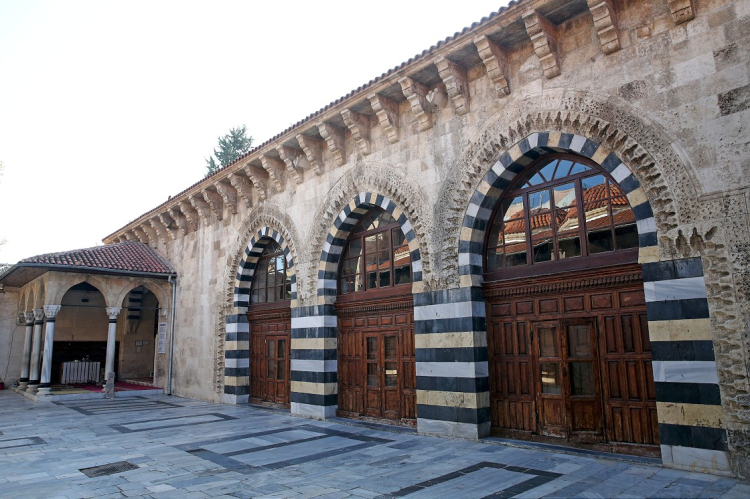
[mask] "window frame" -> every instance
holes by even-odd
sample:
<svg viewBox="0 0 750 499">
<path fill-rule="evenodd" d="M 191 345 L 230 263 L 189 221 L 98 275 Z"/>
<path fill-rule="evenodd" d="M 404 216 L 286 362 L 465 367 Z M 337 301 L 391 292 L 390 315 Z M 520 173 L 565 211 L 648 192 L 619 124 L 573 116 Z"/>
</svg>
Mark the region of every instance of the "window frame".
<svg viewBox="0 0 750 499">
<path fill-rule="evenodd" d="M 347 238 L 340 256 L 336 277 L 337 301 L 352 301 L 364 298 L 376 298 L 411 293 L 413 281 L 413 264 L 410 253 L 409 265 L 409 283 L 395 284 L 396 270 L 407 265 L 396 265 L 393 241 L 393 231 L 398 230 L 404 238 L 404 244 L 409 245 L 399 223 L 394 218 L 394 222 L 381 227 L 360 232 L 356 232 L 361 225 L 373 212 L 377 212 L 379 216 L 383 214 L 387 214 L 392 217 L 392 214 L 377 206 L 367 211 L 353 228 Z M 366 280 L 367 276 L 366 265 L 366 248 L 365 239 L 370 236 L 387 232 L 387 244 L 389 255 L 390 285 L 382 287 L 368 288 Z M 342 272 L 346 262 L 350 260 L 347 256 L 351 242 L 357 240 L 361 241 L 361 253 L 359 257 L 362 262 L 358 271 L 354 275 L 359 275 L 364 287 L 362 291 L 357 290 L 341 293 Z M 376 254 L 382 250 L 376 249 Z"/>
<path fill-rule="evenodd" d="M 550 274 L 568 271 L 610 266 L 637 262 L 639 247 L 588 254 L 588 242 L 585 215 L 586 203 L 583 202 L 583 189 L 580 182 L 583 178 L 600 175 L 620 189 L 625 196 L 624 190 L 601 166 L 587 158 L 569 153 L 551 153 L 540 156 L 520 172 L 504 191 L 497 203 L 486 228 L 483 247 L 483 272 L 485 281 L 493 281 L 505 279 Z M 576 257 L 534 263 L 531 218 L 528 199 L 530 193 L 554 187 L 567 183 L 575 183 L 576 209 L 579 217 L 578 234 L 581 247 L 581 255 Z M 523 197 L 524 203 L 523 215 L 527 264 L 489 270 L 490 247 L 495 248 L 500 246 L 490 246 L 490 236 L 498 216 L 503 217 L 501 210 L 503 203 L 518 197 Z M 556 160 L 567 160 L 587 166 L 590 170 L 526 187 L 522 187 L 540 170 L 540 164 L 547 164 Z M 610 227 L 614 237 L 615 228 L 620 226 L 615 225 L 611 201 L 615 197 L 608 193 L 608 216 L 611 222 Z M 553 235 L 553 252 L 558 249 L 558 235 L 555 228 Z M 555 211 L 551 207 L 549 212 L 551 219 Z M 628 200 L 628 208 L 632 209 Z"/>
<path fill-rule="evenodd" d="M 284 249 L 275 240 L 271 239 L 268 244 L 264 247 L 263 251 L 256 261 L 255 271 L 254 271 L 249 293 L 249 310 L 260 310 L 274 308 L 290 307 L 291 298 L 278 299 L 271 302 L 266 301 L 262 302 L 253 302 L 253 292 L 256 288 L 258 281 L 258 271 L 261 267 L 261 262 L 264 260 L 270 261 L 270 259 L 281 256 L 283 261 L 283 268 L 284 276 L 283 280 L 285 290 L 289 279 L 286 255 Z M 270 244 L 276 244 L 280 249 L 272 254 L 265 254 Z M 269 286 L 267 278 L 264 287 L 267 299 Z M 279 288 L 276 284 L 272 288 Z"/>
</svg>

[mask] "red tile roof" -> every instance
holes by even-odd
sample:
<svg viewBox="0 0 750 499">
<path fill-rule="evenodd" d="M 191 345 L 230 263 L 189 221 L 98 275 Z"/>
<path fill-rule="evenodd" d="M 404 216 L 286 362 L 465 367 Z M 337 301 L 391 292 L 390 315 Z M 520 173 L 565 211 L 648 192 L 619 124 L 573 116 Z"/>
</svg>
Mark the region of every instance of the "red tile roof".
<svg viewBox="0 0 750 499">
<path fill-rule="evenodd" d="M 90 269 L 96 269 L 116 271 L 122 271 L 130 273 L 163 274 L 176 274 L 174 270 L 161 256 L 148 246 L 140 242 L 134 241 L 128 241 L 119 243 L 56 253 L 44 254 L 21 260 L 18 265 L 28 264 L 70 267 L 74 268 L 83 267 Z"/>
</svg>

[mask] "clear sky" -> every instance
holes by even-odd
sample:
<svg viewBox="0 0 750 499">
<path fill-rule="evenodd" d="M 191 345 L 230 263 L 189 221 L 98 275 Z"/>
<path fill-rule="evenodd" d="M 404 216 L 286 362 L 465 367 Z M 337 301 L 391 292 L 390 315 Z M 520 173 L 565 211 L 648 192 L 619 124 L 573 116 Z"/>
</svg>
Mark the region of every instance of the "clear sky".
<svg viewBox="0 0 750 499">
<path fill-rule="evenodd" d="M 98 245 L 101 239 L 201 179 L 218 136 L 244 123 L 258 145 L 327 104 L 494 11 L 508 2 L 479 0 L 460 2 L 387 0 L 369 1 L 208 1 L 0 0 L 0 160 L 6 165 L 0 181 L 0 241 L 0 263 L 14 263 L 29 256 Z"/>
</svg>

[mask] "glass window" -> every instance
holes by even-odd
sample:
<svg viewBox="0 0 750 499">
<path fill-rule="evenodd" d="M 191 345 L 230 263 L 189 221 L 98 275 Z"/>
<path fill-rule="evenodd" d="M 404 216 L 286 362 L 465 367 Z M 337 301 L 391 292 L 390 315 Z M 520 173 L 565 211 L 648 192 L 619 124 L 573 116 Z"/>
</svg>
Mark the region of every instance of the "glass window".
<svg viewBox="0 0 750 499">
<path fill-rule="evenodd" d="M 379 208 L 375 208 L 363 216 L 348 240 L 339 269 L 339 293 L 344 294 L 397 286 L 411 283 L 411 251 L 405 236 L 396 220 L 387 212 Z"/>
<path fill-rule="evenodd" d="M 281 247 L 275 241 L 270 240 L 263 251 L 255 267 L 254 275 L 251 292 L 251 303 L 255 304 L 260 303 L 269 303 L 281 300 L 287 300 L 291 299 L 291 280 L 287 273 L 287 266 L 286 257 Z"/>
<path fill-rule="evenodd" d="M 519 175 L 518 187 L 510 189 L 501 201 L 488 232 L 486 260 L 486 269 L 490 271 L 519 266 L 531 265 L 628 249 L 638 247 L 638 234 L 635 216 L 623 191 L 610 179 L 595 168 L 567 156 L 562 157 L 551 155 Z"/>
</svg>

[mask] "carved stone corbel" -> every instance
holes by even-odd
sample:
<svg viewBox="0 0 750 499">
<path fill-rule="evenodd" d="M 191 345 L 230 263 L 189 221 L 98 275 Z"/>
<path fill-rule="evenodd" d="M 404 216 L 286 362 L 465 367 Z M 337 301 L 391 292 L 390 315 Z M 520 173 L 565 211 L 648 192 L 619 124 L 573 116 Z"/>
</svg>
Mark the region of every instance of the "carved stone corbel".
<svg viewBox="0 0 750 499">
<path fill-rule="evenodd" d="M 211 210 L 216 216 L 220 222 L 223 218 L 223 202 L 218 192 L 212 191 L 207 188 L 201 192 L 204 198 L 204 199 L 208 204 Z"/>
<path fill-rule="evenodd" d="M 340 112 L 344 121 L 344 122 L 351 132 L 356 145 L 361 154 L 366 155 L 370 155 L 370 120 L 368 116 L 361 114 L 350 109 L 345 109 Z"/>
<path fill-rule="evenodd" d="M 183 235 L 187 235 L 188 231 L 188 227 L 187 222 L 185 217 L 177 205 L 175 205 L 167 209 L 169 214 L 176 224 L 178 229 Z"/>
<path fill-rule="evenodd" d="M 290 175 L 296 184 L 301 184 L 303 181 L 296 168 L 297 158 L 303 154 L 303 151 L 279 144 L 276 149 L 279 154 L 279 158 L 283 161 L 286 167 L 286 170 Z"/>
<path fill-rule="evenodd" d="M 281 181 L 282 177 L 282 173 L 286 168 L 285 164 L 279 159 L 265 154 L 261 154 L 260 159 L 263 168 L 268 174 L 277 192 L 280 192 L 284 189 Z"/>
<path fill-rule="evenodd" d="M 371 94 L 367 96 L 371 106 L 379 121 L 380 125 L 383 129 L 386 136 L 391 144 L 397 143 L 399 139 L 398 130 L 398 120 L 399 116 L 398 109 L 398 103 L 384 96 L 376 94 Z"/>
<path fill-rule="evenodd" d="M 237 214 L 237 191 L 229 184 L 227 182 L 219 181 L 214 184 L 214 186 L 221 197 L 225 206 L 228 208 L 231 214 Z"/>
<path fill-rule="evenodd" d="M 199 222 L 198 218 L 199 216 L 197 212 L 190 203 L 190 202 L 186 200 L 181 200 L 178 204 L 180 210 L 184 216 L 186 220 L 188 228 L 193 231 L 197 230 L 197 227 Z"/>
<path fill-rule="evenodd" d="M 166 242 L 167 235 L 166 234 L 167 231 L 165 225 L 157 218 L 151 218 L 148 222 L 155 234 L 158 239 L 164 242 Z"/>
<path fill-rule="evenodd" d="M 404 76 L 397 80 L 401 86 L 403 94 L 407 99 L 415 116 L 419 131 L 426 131 L 432 127 L 432 114 L 434 110 L 434 106 L 428 101 L 426 96 L 429 90 L 426 86 L 408 77 Z"/>
<path fill-rule="evenodd" d="M 330 123 L 320 121 L 317 124 L 318 130 L 323 138 L 326 142 L 328 148 L 332 155 L 335 166 L 341 166 L 346 162 L 345 139 L 345 135 L 344 130 Z"/>
<path fill-rule="evenodd" d="M 434 61 L 435 66 L 438 68 L 439 74 L 453 103 L 456 114 L 463 115 L 469 112 L 469 88 L 467 74 L 465 68 L 449 60 L 442 56 L 437 56 Z"/>
<path fill-rule="evenodd" d="M 301 134 L 298 134 L 296 138 L 302 149 L 310 165 L 313 169 L 317 176 L 324 173 L 324 163 L 322 158 L 323 142 L 315 138 Z"/>
<path fill-rule="evenodd" d="M 259 199 L 262 201 L 266 200 L 266 193 L 267 185 L 266 178 L 268 178 L 268 173 L 263 169 L 247 163 L 244 167 L 243 170 L 245 174 L 253 186 Z"/>
<path fill-rule="evenodd" d="M 676 24 L 682 24 L 695 18 L 695 10 L 693 0 L 669 0 L 669 5 L 672 16 Z"/>
<path fill-rule="evenodd" d="M 176 222 L 172 218 L 167 212 L 163 212 L 158 214 L 158 218 L 166 230 L 168 235 L 169 239 L 174 240 L 176 237 L 176 232 L 178 229 Z"/>
<path fill-rule="evenodd" d="M 142 228 L 136 227 L 132 229 L 132 231 L 135 236 L 141 243 L 149 245 L 149 238 L 147 234 Z"/>
<path fill-rule="evenodd" d="M 252 207 L 252 199 L 251 184 L 247 177 L 241 173 L 236 172 L 229 175 L 229 180 L 231 184 L 235 189 L 243 200 L 248 208 Z"/>
<path fill-rule="evenodd" d="M 487 75 L 494 85 L 498 97 L 504 97 L 510 94 L 509 82 L 510 76 L 510 69 L 507 56 L 504 50 L 484 35 L 474 38 L 474 43 L 482 60 L 486 70 Z"/>
<path fill-rule="evenodd" d="M 561 72 L 558 51 L 557 35 L 555 26 L 546 19 L 542 14 L 535 10 L 531 10 L 523 14 L 523 18 L 527 32 L 530 37 L 534 47 L 535 52 L 541 64 L 545 76 L 549 79 L 559 76 Z"/>
<path fill-rule="evenodd" d="M 206 222 L 208 222 L 210 218 L 210 209 L 208 205 L 203 198 L 202 194 L 198 194 L 196 195 L 192 195 L 188 198 L 191 205 L 196 211 L 199 214 L 200 218 Z"/>
<path fill-rule="evenodd" d="M 610 0 L 587 0 L 588 6 L 593 18 L 594 23 L 603 53 L 608 55 L 617 51 L 621 48 L 617 26 L 616 13 L 614 3 Z"/>
</svg>

